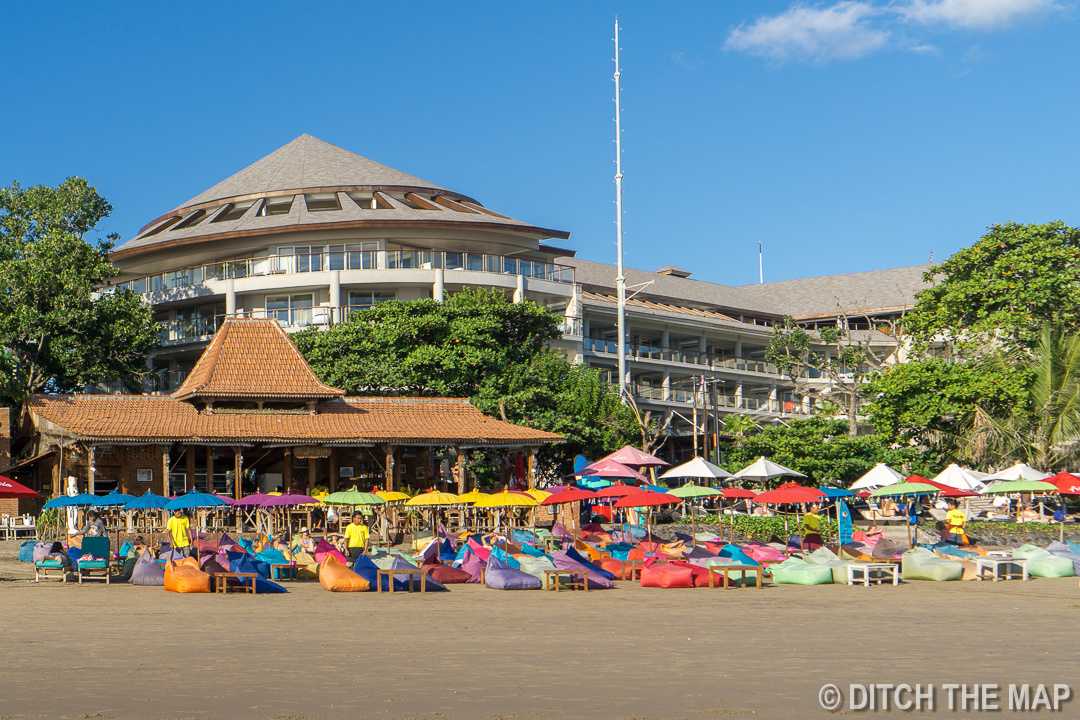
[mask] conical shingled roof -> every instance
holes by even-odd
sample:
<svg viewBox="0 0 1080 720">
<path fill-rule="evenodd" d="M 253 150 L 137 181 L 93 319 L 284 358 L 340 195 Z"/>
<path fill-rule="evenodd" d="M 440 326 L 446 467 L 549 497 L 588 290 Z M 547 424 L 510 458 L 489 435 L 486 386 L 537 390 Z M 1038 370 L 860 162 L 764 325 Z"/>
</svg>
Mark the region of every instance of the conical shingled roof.
<svg viewBox="0 0 1080 720">
<path fill-rule="evenodd" d="M 388 186 L 426 188 L 437 190 L 445 189 L 311 136 L 304 134 L 193 198 L 179 207 L 186 207 L 228 198 L 287 190 L 324 187 L 351 186 Z"/>
<path fill-rule="evenodd" d="M 193 399 L 297 400 L 304 401 L 330 399 L 345 396 L 344 391 L 326 385 L 319 381 L 300 353 L 274 319 L 226 319 L 183 384 L 171 397 L 182 400 Z"/>
</svg>

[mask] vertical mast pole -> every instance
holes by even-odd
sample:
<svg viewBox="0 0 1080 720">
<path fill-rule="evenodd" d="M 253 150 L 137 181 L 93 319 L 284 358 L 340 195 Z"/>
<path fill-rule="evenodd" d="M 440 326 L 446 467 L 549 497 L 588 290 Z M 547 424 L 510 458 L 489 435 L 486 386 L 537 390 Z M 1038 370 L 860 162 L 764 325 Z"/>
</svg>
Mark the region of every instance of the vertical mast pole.
<svg viewBox="0 0 1080 720">
<path fill-rule="evenodd" d="M 625 325 L 626 285 L 623 262 L 623 235 L 622 184 L 623 176 L 621 168 L 621 97 L 619 55 L 619 28 L 616 16 L 615 29 L 615 71 L 614 76 L 616 113 L 615 117 L 616 133 L 616 172 L 615 176 L 616 194 L 617 268 L 616 286 L 617 292 L 617 326 L 619 389 L 619 398 L 625 402 L 627 393 L 626 380 L 626 329 Z"/>
</svg>

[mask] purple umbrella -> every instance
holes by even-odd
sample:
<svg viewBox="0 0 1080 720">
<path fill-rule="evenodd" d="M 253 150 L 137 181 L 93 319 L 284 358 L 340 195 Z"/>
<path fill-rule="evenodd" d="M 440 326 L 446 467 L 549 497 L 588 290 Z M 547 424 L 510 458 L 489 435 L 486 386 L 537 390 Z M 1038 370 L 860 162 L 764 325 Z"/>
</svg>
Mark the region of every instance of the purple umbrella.
<svg viewBox="0 0 1080 720">
<path fill-rule="evenodd" d="M 243 506 L 262 506 L 266 501 L 275 497 L 264 493 L 256 493 L 247 496 L 238 501 L 234 501 L 236 505 Z"/>
<path fill-rule="evenodd" d="M 320 501 L 309 496 L 298 494 L 283 494 L 279 496 L 269 495 L 258 503 L 262 507 L 272 507 L 302 505 L 315 505 L 320 504 Z"/>
</svg>

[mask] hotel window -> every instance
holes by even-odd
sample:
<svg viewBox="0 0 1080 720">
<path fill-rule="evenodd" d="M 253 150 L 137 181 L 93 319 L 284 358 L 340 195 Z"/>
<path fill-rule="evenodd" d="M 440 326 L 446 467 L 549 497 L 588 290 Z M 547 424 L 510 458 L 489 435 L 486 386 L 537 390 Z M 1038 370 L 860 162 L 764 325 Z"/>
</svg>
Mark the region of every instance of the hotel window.
<svg viewBox="0 0 1080 720">
<path fill-rule="evenodd" d="M 350 291 L 349 296 L 349 303 L 350 309 L 366 309 L 371 308 L 380 303 L 396 299 L 396 293 L 392 291 Z"/>
<path fill-rule="evenodd" d="M 376 252 L 378 248 L 378 241 L 370 241 L 361 243 L 342 245 L 330 245 L 328 249 L 328 269 L 333 270 L 372 269 L 376 267 Z"/>
<path fill-rule="evenodd" d="M 249 209 L 254 203 L 254 201 L 249 201 L 244 203 L 230 204 L 227 209 L 212 221 L 213 223 L 237 220 L 244 216 Z"/>
<path fill-rule="evenodd" d="M 324 269 L 324 258 L 325 246 L 291 246 L 278 248 L 279 262 L 285 272 L 317 272 Z"/>
<path fill-rule="evenodd" d="M 294 196 L 288 196 L 284 197 L 279 197 L 267 198 L 261 207 L 258 212 L 258 216 L 271 216 L 288 214 L 291 210 L 292 205 L 294 200 Z"/>
<path fill-rule="evenodd" d="M 305 199 L 308 211 L 313 212 L 339 210 L 341 209 L 336 193 L 326 193 L 322 194 L 306 194 Z"/>
<path fill-rule="evenodd" d="M 276 319 L 284 325 L 297 326 L 304 326 L 312 324 L 314 303 L 312 294 L 295 294 L 291 295 L 266 296 L 266 309 L 267 317 Z"/>
</svg>

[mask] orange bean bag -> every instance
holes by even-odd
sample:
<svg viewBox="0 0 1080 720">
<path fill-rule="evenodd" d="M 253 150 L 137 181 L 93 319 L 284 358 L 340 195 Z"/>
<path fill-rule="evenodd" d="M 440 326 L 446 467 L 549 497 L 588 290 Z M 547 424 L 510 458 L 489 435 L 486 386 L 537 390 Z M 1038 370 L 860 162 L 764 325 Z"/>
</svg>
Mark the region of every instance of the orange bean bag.
<svg viewBox="0 0 1080 720">
<path fill-rule="evenodd" d="M 321 565 L 319 572 L 319 581 L 324 589 L 334 592 L 363 592 L 371 590 L 371 583 L 344 565 L 332 555 L 328 555 Z"/>
<path fill-rule="evenodd" d="M 694 579 L 692 570 L 687 566 L 668 563 L 653 563 L 641 569 L 641 587 L 671 588 L 689 588 L 694 587 Z"/>
<path fill-rule="evenodd" d="M 167 591 L 182 593 L 209 593 L 211 580 L 210 575 L 199 570 L 198 561 L 193 558 L 186 558 L 179 563 L 174 563 L 171 559 L 166 563 L 164 574 L 164 586 Z"/>
</svg>

